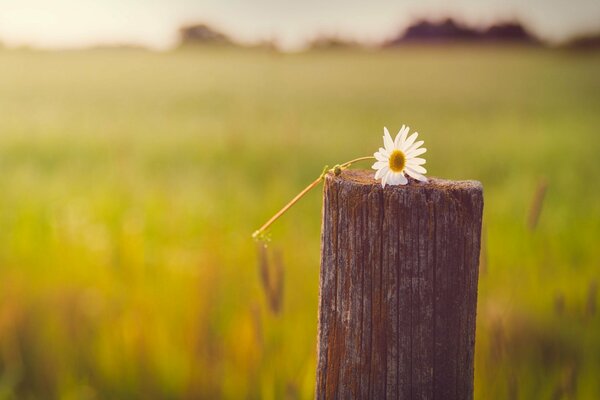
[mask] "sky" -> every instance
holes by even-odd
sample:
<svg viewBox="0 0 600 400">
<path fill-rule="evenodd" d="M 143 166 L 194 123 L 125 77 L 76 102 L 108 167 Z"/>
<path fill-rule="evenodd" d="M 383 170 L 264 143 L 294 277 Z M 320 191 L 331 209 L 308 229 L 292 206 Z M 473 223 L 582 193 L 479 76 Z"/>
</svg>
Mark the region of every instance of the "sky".
<svg viewBox="0 0 600 400">
<path fill-rule="evenodd" d="M 376 42 L 396 34 L 417 18 L 439 19 L 449 15 L 473 24 L 488 24 L 496 20 L 519 19 L 541 36 L 552 41 L 561 41 L 578 34 L 600 30 L 600 0 L 379 0 L 131 0 L 0 0 L 0 42 L 12 47 L 24 45 L 47 48 L 69 48 L 103 44 L 137 44 L 165 50 L 177 43 L 177 28 L 184 24 L 200 22 L 208 23 L 243 42 L 274 40 L 284 49 L 292 50 L 300 47 L 308 40 L 320 34 L 338 35 L 367 42 Z"/>
</svg>

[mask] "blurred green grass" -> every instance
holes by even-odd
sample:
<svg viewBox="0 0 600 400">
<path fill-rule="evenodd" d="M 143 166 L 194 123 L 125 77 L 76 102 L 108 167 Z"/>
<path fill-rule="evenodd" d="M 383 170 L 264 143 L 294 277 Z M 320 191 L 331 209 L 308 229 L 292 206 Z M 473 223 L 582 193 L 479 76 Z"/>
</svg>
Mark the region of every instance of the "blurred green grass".
<svg viewBox="0 0 600 400">
<path fill-rule="evenodd" d="M 315 190 L 274 227 L 271 250 L 282 253 L 284 276 L 282 311 L 271 311 L 260 281 L 257 249 L 249 234 L 320 172 L 322 167 L 374 152 L 381 144 L 382 125 L 397 130 L 404 122 L 420 132 L 426 143 L 429 174 L 454 179 L 479 179 L 485 187 L 484 247 L 479 296 L 475 379 L 477 398 L 600 398 L 600 318 L 596 303 L 600 256 L 600 165 L 598 161 L 600 112 L 600 55 L 523 48 L 415 47 L 391 52 L 339 51 L 287 55 L 256 51 L 209 49 L 159 53 L 108 50 L 60 52 L 0 51 L 0 341 L 0 398 L 311 398 L 314 388 L 319 255 L 320 194 Z M 540 181 L 548 181 L 548 190 L 537 229 L 531 232 L 525 223 Z"/>
</svg>

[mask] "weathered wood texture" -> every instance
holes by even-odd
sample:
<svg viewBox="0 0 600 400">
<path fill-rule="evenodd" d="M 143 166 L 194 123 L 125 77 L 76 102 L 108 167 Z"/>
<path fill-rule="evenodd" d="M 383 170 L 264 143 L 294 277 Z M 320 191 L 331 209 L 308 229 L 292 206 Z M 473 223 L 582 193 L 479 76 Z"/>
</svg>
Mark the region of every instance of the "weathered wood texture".
<svg viewBox="0 0 600 400">
<path fill-rule="evenodd" d="M 450 181 L 432 178 L 426 183 L 411 181 L 405 186 L 388 186 L 384 189 L 373 178 L 373 172 L 347 170 L 339 176 L 328 175 L 325 180 L 322 231 L 322 260 L 320 282 L 317 381 L 316 394 L 317 399 L 469 399 L 473 397 L 473 372 L 479 253 L 483 196 L 481 183 L 473 181 Z"/>
</svg>

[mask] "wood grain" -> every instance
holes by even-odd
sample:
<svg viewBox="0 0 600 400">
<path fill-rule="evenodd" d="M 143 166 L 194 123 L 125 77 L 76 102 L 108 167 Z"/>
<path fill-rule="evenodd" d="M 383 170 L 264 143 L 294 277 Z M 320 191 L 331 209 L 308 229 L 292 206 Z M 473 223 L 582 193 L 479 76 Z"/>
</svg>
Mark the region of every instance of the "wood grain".
<svg viewBox="0 0 600 400">
<path fill-rule="evenodd" d="M 473 181 L 451 181 L 433 178 L 427 183 L 412 181 L 407 185 L 382 188 L 370 171 L 346 170 L 339 176 L 327 175 L 325 180 L 322 231 L 316 397 L 320 399 L 469 399 L 473 397 L 473 372 L 478 273 L 483 195 L 481 183 Z"/>
</svg>

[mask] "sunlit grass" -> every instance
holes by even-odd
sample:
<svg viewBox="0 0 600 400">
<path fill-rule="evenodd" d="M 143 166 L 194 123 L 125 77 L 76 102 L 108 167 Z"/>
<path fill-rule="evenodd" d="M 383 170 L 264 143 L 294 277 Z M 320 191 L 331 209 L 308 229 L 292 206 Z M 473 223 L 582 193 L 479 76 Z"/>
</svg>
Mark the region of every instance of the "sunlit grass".
<svg viewBox="0 0 600 400">
<path fill-rule="evenodd" d="M 66 52 L 62 53 L 0 52 L 0 366 L 0 397 L 128 398 L 143 397 L 311 398 L 314 382 L 319 255 L 320 193 L 315 189 L 274 226 L 271 250 L 281 251 L 284 275 L 281 311 L 272 311 L 261 285 L 257 250 L 249 235 L 321 172 L 322 167 L 374 152 L 380 146 L 383 124 L 394 130 L 407 123 L 425 139 L 430 175 L 483 181 L 485 193 L 485 262 L 480 279 L 476 365 L 477 398 L 505 398 L 516 392 L 523 398 L 544 398 L 576 392 L 580 398 L 599 398 L 600 316 L 596 305 L 600 230 L 600 166 L 598 162 L 600 113 L 600 57 L 571 55 L 547 50 L 455 48 L 409 49 L 393 52 L 336 52 L 297 55 L 211 50 L 158 54 L 133 51 Z M 536 231 L 529 231 L 526 223 L 532 198 L 542 178 L 549 186 Z"/>
</svg>

